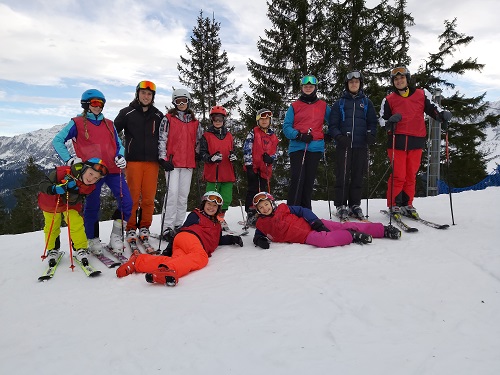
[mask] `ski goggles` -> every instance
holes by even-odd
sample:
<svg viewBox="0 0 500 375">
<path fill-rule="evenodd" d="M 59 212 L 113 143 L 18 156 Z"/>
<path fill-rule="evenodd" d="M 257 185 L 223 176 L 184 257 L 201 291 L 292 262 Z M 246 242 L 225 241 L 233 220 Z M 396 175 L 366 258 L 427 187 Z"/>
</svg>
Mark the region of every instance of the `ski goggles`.
<svg viewBox="0 0 500 375">
<path fill-rule="evenodd" d="M 256 208 L 257 204 L 264 200 L 268 200 L 273 201 L 274 199 L 272 195 L 266 192 L 260 192 L 262 193 L 257 193 L 253 198 L 253 204 Z"/>
<path fill-rule="evenodd" d="M 94 107 L 98 107 L 103 108 L 104 106 L 104 101 L 100 99 L 91 99 L 89 102 L 90 106 Z"/>
<path fill-rule="evenodd" d="M 221 197 L 216 195 L 208 195 L 205 199 L 211 202 L 215 203 L 220 206 L 222 206 L 223 202 L 223 201 Z"/>
<path fill-rule="evenodd" d="M 391 70 L 390 75 L 391 78 L 394 77 L 399 74 L 400 75 L 407 75 L 409 72 L 407 68 L 405 67 L 396 67 Z"/>
<path fill-rule="evenodd" d="M 140 83 L 139 81 L 138 88 L 141 89 L 148 89 L 155 92 L 156 90 L 156 86 L 153 82 L 149 81 L 141 81 Z"/>
<path fill-rule="evenodd" d="M 317 85 L 318 81 L 316 77 L 315 76 L 307 75 L 300 80 L 301 85 L 305 85 L 309 84 L 313 85 Z"/>
<path fill-rule="evenodd" d="M 266 111 L 268 112 L 264 112 L 257 115 L 256 118 L 257 121 L 261 119 L 261 118 L 263 119 L 268 118 L 272 118 L 273 116 L 272 112 L 270 111 Z"/>
<path fill-rule="evenodd" d="M 354 78 L 359 79 L 361 78 L 361 73 L 358 71 L 352 71 L 347 74 L 347 80 L 350 80 Z"/>
<path fill-rule="evenodd" d="M 182 98 L 177 98 L 172 102 L 176 105 L 179 105 L 188 104 L 189 100 L 189 99 L 184 97 Z"/>
<path fill-rule="evenodd" d="M 102 176 L 103 177 L 107 175 L 109 171 L 108 172 L 108 168 L 103 164 L 98 164 L 97 162 L 95 165 L 94 163 L 91 167 L 93 170 L 101 174 Z"/>
</svg>

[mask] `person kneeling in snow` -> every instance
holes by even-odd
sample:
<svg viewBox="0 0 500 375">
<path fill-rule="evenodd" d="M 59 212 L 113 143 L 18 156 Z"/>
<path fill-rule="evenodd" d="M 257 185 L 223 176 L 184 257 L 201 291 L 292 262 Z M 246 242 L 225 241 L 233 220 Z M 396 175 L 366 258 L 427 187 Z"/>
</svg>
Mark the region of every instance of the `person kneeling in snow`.
<svg viewBox="0 0 500 375">
<path fill-rule="evenodd" d="M 237 244 L 242 248 L 243 242 L 240 236 L 230 235 L 222 235 L 221 225 L 217 218 L 223 204 L 223 200 L 220 194 L 210 190 L 203 195 L 200 207 L 189 214 L 181 228 L 177 232 L 169 245 L 171 247 L 171 257 L 164 255 L 160 256 L 147 254 L 132 255 L 127 263 L 120 266 L 116 271 L 117 277 L 121 278 L 135 272 L 140 273 L 146 273 L 145 277 L 147 282 L 164 284 L 168 286 L 175 286 L 179 278 L 193 271 L 204 268 L 208 263 L 208 259 L 219 245 Z M 168 254 L 170 249 L 166 248 Z"/>
<path fill-rule="evenodd" d="M 258 213 L 258 218 L 256 224 L 256 229 L 253 241 L 255 245 L 264 249 L 269 249 L 271 241 L 276 242 L 296 243 L 313 245 L 319 247 L 330 247 L 346 245 L 353 242 L 360 243 L 372 243 L 372 237 L 379 238 L 384 237 L 394 239 L 400 238 L 401 234 L 400 230 L 392 226 L 385 226 L 381 223 L 361 222 L 348 222 L 342 223 L 318 218 L 311 210 L 300 206 L 290 206 L 284 203 L 277 205 L 272 195 L 266 192 L 260 192 L 254 196 L 253 203 Z"/>
</svg>

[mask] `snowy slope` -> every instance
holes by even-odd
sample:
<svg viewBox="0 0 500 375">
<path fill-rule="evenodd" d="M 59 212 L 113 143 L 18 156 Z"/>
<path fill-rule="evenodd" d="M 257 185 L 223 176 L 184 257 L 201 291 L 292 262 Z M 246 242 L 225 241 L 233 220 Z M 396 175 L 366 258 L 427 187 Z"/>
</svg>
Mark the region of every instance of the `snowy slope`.
<svg viewBox="0 0 500 375">
<path fill-rule="evenodd" d="M 104 268 L 96 259 L 92 263 L 104 272 L 100 277 L 89 279 L 78 268 L 71 272 L 67 255 L 53 280 L 39 284 L 37 278 L 46 264 L 39 261 L 43 248 L 43 232 L 1 236 L 0 288 L 2 299 L 0 307 L 0 374 L 30 374 L 231 374 L 246 375 L 343 374 L 496 375 L 500 373 L 500 220 L 497 215 L 487 220 L 484 214 L 500 206 L 500 187 L 453 194 L 455 225 L 444 231 L 418 225 L 420 233 L 406 234 L 399 240 L 377 239 L 372 244 L 320 249 L 306 245 L 272 244 L 268 251 L 253 247 L 251 235 L 244 238 L 245 247 L 224 246 L 215 252 L 206 268 L 182 278 L 176 288 L 147 284 L 142 273 L 117 280 L 113 270 Z M 451 224 L 449 196 L 416 199 L 415 204 L 422 216 L 430 220 Z M 385 206 L 383 200 L 371 200 L 369 213 L 372 220 L 388 221 L 377 212 Z M 241 217 L 240 207 L 233 207 L 226 216 L 232 228 Z M 329 217 L 327 202 L 314 202 L 313 209 L 322 217 Z M 101 233 L 110 233 L 111 222 L 101 223 Z M 160 220 L 155 216 L 153 231 L 159 232 Z M 67 236 L 63 230 L 62 245 L 67 250 Z"/>
</svg>

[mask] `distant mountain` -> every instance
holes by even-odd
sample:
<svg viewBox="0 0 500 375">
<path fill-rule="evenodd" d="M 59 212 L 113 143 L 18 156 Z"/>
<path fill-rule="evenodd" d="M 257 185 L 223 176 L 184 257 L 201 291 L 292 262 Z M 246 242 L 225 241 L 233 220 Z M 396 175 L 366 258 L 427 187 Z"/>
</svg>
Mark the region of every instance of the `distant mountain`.
<svg viewBox="0 0 500 375">
<path fill-rule="evenodd" d="M 492 173 L 497 167 L 500 163 L 500 127 L 495 128 L 491 128 L 487 130 L 487 140 L 480 145 L 481 149 L 489 154 L 488 159 L 490 159 L 487 164 L 487 172 Z M 490 108 L 487 112 L 487 114 L 500 114 L 500 100 L 495 102 L 490 102 Z"/>
</svg>

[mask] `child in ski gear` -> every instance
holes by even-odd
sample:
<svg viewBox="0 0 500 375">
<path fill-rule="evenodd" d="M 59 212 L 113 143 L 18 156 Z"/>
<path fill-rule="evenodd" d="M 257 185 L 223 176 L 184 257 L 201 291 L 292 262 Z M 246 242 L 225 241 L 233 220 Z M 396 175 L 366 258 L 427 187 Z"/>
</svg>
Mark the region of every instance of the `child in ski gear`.
<svg viewBox="0 0 500 375">
<path fill-rule="evenodd" d="M 87 253 L 88 243 L 84 228 L 84 222 L 81 214 L 84 197 L 94 191 L 96 183 L 108 173 L 107 168 L 102 160 L 98 158 L 91 158 L 84 162 L 75 163 L 71 166 L 60 166 L 55 168 L 39 185 L 38 204 L 43 213 L 45 221 L 44 229 L 48 260 L 51 267 L 55 265 L 56 261 L 60 254 L 57 243 L 60 232 L 61 220 L 61 213 L 66 221 L 71 223 L 70 230 L 71 239 L 75 249 L 75 253 L 82 262 Z"/>
<path fill-rule="evenodd" d="M 270 242 L 279 242 L 308 244 L 319 247 L 330 247 L 347 245 L 353 242 L 370 243 L 373 237 L 378 238 L 386 237 L 396 239 L 400 237 L 401 232 L 393 226 L 384 227 L 382 223 L 360 222 L 349 222 L 341 223 L 318 218 L 311 210 L 300 206 L 290 206 L 284 203 L 276 205 L 274 198 L 268 192 L 260 192 L 254 196 L 253 202 L 258 214 L 255 234 L 253 240 L 255 245 L 265 249 L 269 248 Z"/>
<path fill-rule="evenodd" d="M 71 119 L 67 125 L 56 135 L 52 143 L 60 158 L 70 166 L 78 161 L 85 160 L 91 157 L 98 157 L 103 160 L 109 171 L 107 175 L 98 181 L 93 192 L 86 199 L 84 210 L 85 231 L 89 241 L 89 248 L 91 252 L 97 255 L 101 254 L 103 250 L 99 237 L 100 192 L 104 183 L 109 187 L 117 202 L 117 208 L 112 216 L 114 220 L 113 227 L 110 237 L 110 245 L 116 252 L 123 252 L 123 228 L 122 218 L 127 222 L 131 214 L 132 202 L 127 184 L 121 170 L 126 167 L 126 161 L 124 157 L 124 150 L 112 121 L 104 117 L 102 113 L 106 100 L 102 92 L 95 89 L 89 89 L 82 94 L 81 101 L 83 113 Z M 71 139 L 75 154 L 71 155 L 65 143 Z"/>
<path fill-rule="evenodd" d="M 247 213 L 247 225 L 254 227 L 257 217 L 252 201 L 254 195 L 265 188 L 270 192 L 270 181 L 272 174 L 273 163 L 276 159 L 277 146 L 279 141 L 274 131 L 270 127 L 272 123 L 273 114 L 269 109 L 263 108 L 256 112 L 256 120 L 257 124 L 247 136 L 243 146 L 244 166 L 247 176 L 247 191 L 245 203 L 245 210 Z"/>
<path fill-rule="evenodd" d="M 127 161 L 126 178 L 132 201 L 132 213 L 126 225 L 126 235 L 127 241 L 137 241 L 137 229 L 139 229 L 140 240 L 147 241 L 149 237 L 149 229 L 152 223 L 159 170 L 158 155 L 159 127 L 164 114 L 153 105 L 157 86 L 151 81 L 140 81 L 136 87 L 135 98 L 129 105 L 121 110 L 115 119 L 114 124 L 118 134 L 123 130 L 125 135 L 125 157 Z"/>
<path fill-rule="evenodd" d="M 224 218 L 227 210 L 232 200 L 233 183 L 235 182 L 235 175 L 233 163 L 237 159 L 234 150 L 234 143 L 232 135 L 225 126 L 227 116 L 227 112 L 225 108 L 221 106 L 213 106 L 210 111 L 210 119 L 212 123 L 204 133 L 200 141 L 200 150 L 199 148 L 200 159 L 204 162 L 203 179 L 207 182 L 206 187 L 206 191 L 215 191 L 220 193 L 224 202 L 218 218 L 221 224 L 223 232 L 230 230 Z"/>
<path fill-rule="evenodd" d="M 195 116 L 194 112 L 189 108 L 191 103 L 191 96 L 186 89 L 175 89 L 172 94 L 172 103 L 175 107 L 170 109 L 163 119 L 160 125 L 158 149 L 160 166 L 165 170 L 166 186 L 168 186 L 166 208 L 162 225 L 164 238 L 176 228 L 181 226 L 186 215 L 188 197 L 190 189 L 193 170 L 196 166 L 195 154 L 199 152 L 199 141 L 203 133 L 203 128 Z"/>
<path fill-rule="evenodd" d="M 222 229 L 216 215 L 220 212 L 223 202 L 222 196 L 213 190 L 204 194 L 200 206 L 188 215 L 182 227 L 178 229 L 173 241 L 169 245 L 171 249 L 171 256 L 142 254 L 131 256 L 128 262 L 119 267 L 116 271 L 117 277 L 121 278 L 135 272 L 140 273 L 146 273 L 146 281 L 153 283 L 160 283 L 169 286 L 175 286 L 179 278 L 193 271 L 204 268 L 208 263 L 208 259 L 219 245 L 226 245 L 233 244 L 243 247 L 243 242 L 240 236 L 228 235 L 222 235 Z"/>
<path fill-rule="evenodd" d="M 351 71 L 345 77 L 345 89 L 340 99 L 332 105 L 329 121 L 329 133 L 336 142 L 336 175 L 334 204 L 337 208 L 337 216 L 342 220 L 346 220 L 348 215 L 361 219 L 365 219 L 360 205 L 363 181 L 363 177 L 367 170 L 368 154 L 368 147 L 376 142 L 377 116 L 372 101 L 363 93 L 363 74 L 359 71 Z"/>
<path fill-rule="evenodd" d="M 288 152 L 290 159 L 290 170 L 291 176 L 287 202 L 288 205 L 298 205 L 310 209 L 314 182 L 319 162 L 325 150 L 324 141 L 323 124 L 328 121 L 330 114 L 330 108 L 325 101 L 321 100 L 317 97 L 317 88 L 318 82 L 317 78 L 311 75 L 307 75 L 300 79 L 301 92 L 300 98 L 291 104 L 286 113 L 283 124 L 283 133 L 290 140 Z"/>
<path fill-rule="evenodd" d="M 385 127 L 388 133 L 387 153 L 392 165 L 392 173 L 388 178 L 387 205 L 392 213 L 401 213 L 407 216 L 418 218 L 418 213 L 412 205 L 416 188 L 416 177 L 421 161 L 422 151 L 427 141 L 424 113 L 438 121 L 442 122 L 445 129 L 452 116 L 451 112 L 444 110 L 432 101 L 432 95 L 425 89 L 418 89 L 410 86 L 411 77 L 410 72 L 406 67 L 401 66 L 391 69 L 390 76 L 393 92 L 383 99 L 380 111 L 380 124 Z"/>
</svg>

